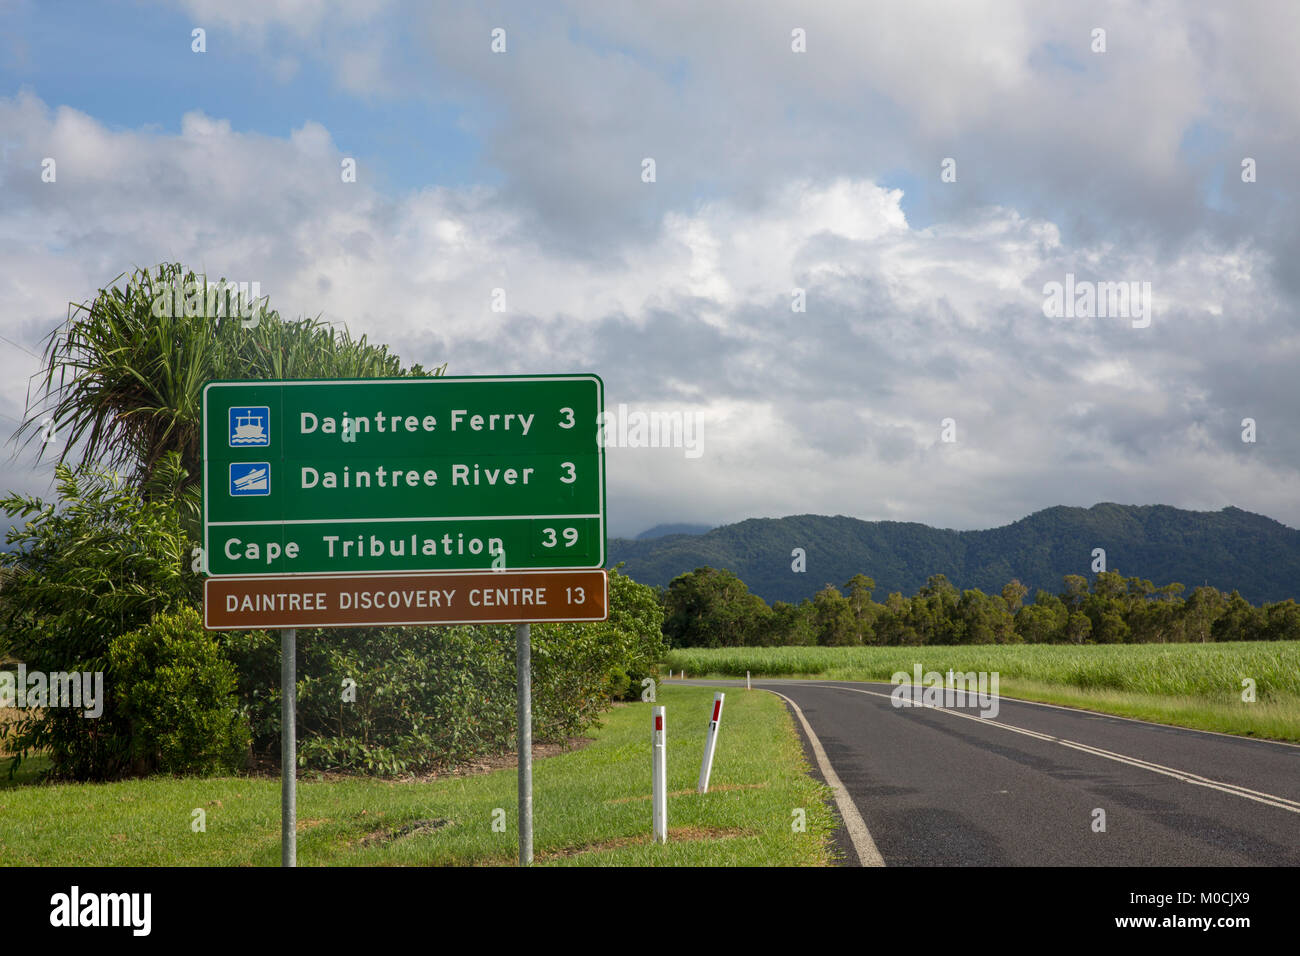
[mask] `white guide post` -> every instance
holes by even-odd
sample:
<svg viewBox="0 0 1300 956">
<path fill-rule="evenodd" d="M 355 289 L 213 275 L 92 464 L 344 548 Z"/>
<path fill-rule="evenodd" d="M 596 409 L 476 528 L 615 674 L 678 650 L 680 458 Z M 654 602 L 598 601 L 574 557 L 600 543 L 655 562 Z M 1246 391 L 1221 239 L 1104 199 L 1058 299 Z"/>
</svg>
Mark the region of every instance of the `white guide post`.
<svg viewBox="0 0 1300 956">
<path fill-rule="evenodd" d="M 702 765 L 698 783 L 698 793 L 707 793 L 716 744 L 718 728 L 725 694 L 716 691 L 714 698 L 713 710 L 709 725 Z"/>
<path fill-rule="evenodd" d="M 666 753 L 665 730 L 665 706 L 655 706 L 653 710 L 652 761 L 653 825 L 653 837 L 656 842 L 666 843 L 667 837 Z"/>
</svg>

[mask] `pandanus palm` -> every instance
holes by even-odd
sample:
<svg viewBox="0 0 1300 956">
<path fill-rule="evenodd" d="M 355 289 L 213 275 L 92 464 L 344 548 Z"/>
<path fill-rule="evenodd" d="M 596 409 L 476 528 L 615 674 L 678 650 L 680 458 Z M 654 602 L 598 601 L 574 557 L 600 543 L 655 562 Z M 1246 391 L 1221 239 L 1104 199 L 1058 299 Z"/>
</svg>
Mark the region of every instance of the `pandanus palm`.
<svg viewBox="0 0 1300 956">
<path fill-rule="evenodd" d="M 441 374 L 446 366 L 427 372 L 417 364 L 406 370 L 386 346 L 370 344 L 317 319 L 285 321 L 262 300 L 247 315 L 214 313 L 213 298 L 205 294 L 208 279 L 175 262 L 120 275 L 89 304 L 69 304 L 68 321 L 49 336 L 35 395 L 29 395 L 28 416 L 14 435 L 25 443 L 53 436 L 61 446 L 60 463 L 78 448 L 84 459 L 122 470 L 149 495 L 174 495 L 191 522 L 197 513 L 200 478 L 200 420 L 203 383 L 213 379 L 360 378 Z M 170 308 L 157 305 L 178 289 L 197 310 L 175 295 Z"/>
</svg>

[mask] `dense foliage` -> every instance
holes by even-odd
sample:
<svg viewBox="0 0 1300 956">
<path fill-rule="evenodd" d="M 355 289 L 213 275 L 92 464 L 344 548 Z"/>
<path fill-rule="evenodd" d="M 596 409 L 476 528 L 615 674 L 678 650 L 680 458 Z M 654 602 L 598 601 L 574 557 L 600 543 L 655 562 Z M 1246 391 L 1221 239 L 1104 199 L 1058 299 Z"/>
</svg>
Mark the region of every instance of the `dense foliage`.
<svg viewBox="0 0 1300 956">
<path fill-rule="evenodd" d="M 425 770 L 508 748 L 514 733 L 513 685 L 513 635 L 503 628 L 437 627 L 388 627 L 299 630 L 297 639 L 299 764 L 310 769 L 368 772 L 383 775 Z M 240 674 L 240 696 L 248 704 L 256 754 L 275 762 L 280 748 L 280 639 L 277 632 L 229 632 L 222 636 Z"/>
<path fill-rule="evenodd" d="M 75 450 L 86 460 L 122 470 L 131 482 L 144 489 L 170 453 L 176 459 L 161 490 L 180 507 L 189 533 L 196 535 L 199 506 L 202 387 L 207 381 L 227 379 L 360 378 L 438 375 L 446 366 L 428 372 L 417 364 L 407 368 L 387 349 L 316 319 L 283 320 L 264 297 L 241 315 L 207 288 L 209 279 L 175 262 L 130 272 L 124 284 L 101 289 L 91 303 L 70 303 L 68 320 L 48 338 L 40 399 L 14 437 L 29 442 L 40 441 L 39 452 L 58 447 L 60 464 Z"/>
<path fill-rule="evenodd" d="M 248 724 L 236 696 L 236 669 L 220 650 L 216 638 L 204 630 L 197 610 L 186 605 L 173 614 L 158 614 L 146 626 L 113 639 L 109 648 L 110 670 L 120 711 L 129 724 L 137 770 L 179 774 L 198 774 L 236 771 L 245 765 L 250 739 Z"/>
<path fill-rule="evenodd" d="M 132 761 L 130 728 L 111 669 L 109 650 L 113 639 L 148 624 L 155 615 L 197 605 L 202 581 L 189 570 L 189 546 L 174 508 L 162 502 L 147 503 L 118 476 L 86 467 L 74 469 L 61 465 L 56 468 L 58 503 L 16 494 L 0 500 L 0 508 L 8 517 L 23 519 L 7 533 L 12 550 L 0 554 L 0 658 L 8 654 L 34 672 L 104 672 L 106 700 L 102 716 L 86 720 L 79 709 L 24 710 L 16 723 L 14 748 L 19 758 L 29 750 L 47 750 L 56 775 L 99 780 L 124 772 Z"/>
<path fill-rule="evenodd" d="M 883 603 L 874 600 L 875 582 L 861 573 L 850 578 L 842 591 L 830 584 L 797 605 L 779 601 L 769 607 L 732 572 L 704 567 L 676 577 L 663 593 L 665 635 L 673 647 L 808 645 L 837 646 L 879 645 L 892 646 L 1036 643 L 1101 644 L 1300 640 L 1300 606 L 1290 599 L 1256 608 L 1234 590 L 1230 595 L 1202 585 L 1183 598 L 1184 585 L 1175 583 L 1156 588 L 1149 580 L 1122 576 L 1118 571 L 1100 572 L 1091 583 L 1082 575 L 1065 575 L 1060 594 L 1039 589 L 1030 605 L 1024 603 L 1028 589 L 1015 578 L 991 596 L 977 589 L 957 590 L 943 574 L 933 575 L 911 598 L 892 591 Z"/>
<path fill-rule="evenodd" d="M 1254 604 L 1300 598 L 1300 532 L 1263 516 L 1229 507 L 1217 512 L 1193 512 L 1170 507 L 1099 504 L 1089 508 L 1053 507 L 1001 528 L 970 531 L 942 530 L 919 524 L 810 515 L 748 520 L 699 535 L 672 535 L 646 540 L 611 539 L 610 562 L 624 562 L 629 575 L 650 585 L 665 586 L 678 575 L 703 566 L 731 569 L 767 602 L 810 600 L 827 581 L 842 583 L 858 572 L 870 574 L 881 593 L 915 594 L 932 574 L 943 573 L 958 589 L 972 588 L 995 594 L 1012 577 L 1023 581 L 1031 598 L 1040 589 L 1057 589 L 1063 576 L 1091 568 L 1094 548 L 1106 549 L 1107 566 L 1154 581 L 1184 581 L 1190 586 L 1205 584 L 1230 593 L 1234 588 Z M 807 573 L 793 572 L 793 549 L 804 549 Z"/>
<path fill-rule="evenodd" d="M 155 268 L 134 270 L 121 288 L 115 284 L 101 290 L 90 304 L 70 304 L 68 322 L 51 334 L 46 347 L 44 389 L 49 404 L 32 412 L 20 431 L 30 440 L 48 433 L 43 422 L 51 417 L 67 438 L 63 454 L 77 446 L 87 459 L 130 470 L 134 477 L 147 477 L 167 451 L 177 451 L 186 470 L 198 479 L 201 387 L 209 379 L 365 378 L 428 374 L 418 365 L 405 370 L 396 355 L 315 319 L 284 321 L 265 298 L 255 303 L 246 318 L 206 291 L 209 277 L 171 262 Z"/>
<path fill-rule="evenodd" d="M 513 749 L 515 736 L 515 627 L 403 627 L 299 630 L 298 637 L 298 722 L 300 764 L 311 769 L 365 772 L 384 775 L 431 771 L 457 764 L 474 757 Z M 562 741 L 585 730 L 612 699 L 640 691 L 640 678 L 654 675 L 654 666 L 663 657 L 662 616 L 653 590 L 614 571 L 610 573 L 610 618 L 599 623 L 532 626 L 534 739 Z M 250 710 L 256 752 L 273 759 L 279 750 L 279 636 L 258 631 L 226 633 L 222 638 L 240 673 L 240 694 Z"/>
<path fill-rule="evenodd" d="M 26 520 L 8 535 L 15 549 L 0 556 L 0 648 L 35 672 L 87 671 L 104 673 L 104 710 L 93 720 L 78 709 L 23 710 L 15 729 L 18 758 L 34 750 L 48 752 L 55 777 L 105 780 L 131 772 L 197 773 L 231 769 L 245 763 L 251 734 L 254 751 L 274 759 L 279 749 L 279 638 L 262 632 L 231 632 L 215 637 L 202 632 L 198 612 L 201 577 L 191 571 L 190 545 L 171 502 L 148 500 L 117 475 L 59 465 L 57 502 L 15 495 L 0 501 L 8 515 Z M 319 769 L 395 774 L 442 768 L 478 755 L 512 750 L 515 736 L 515 629 L 497 626 L 328 629 L 299 631 L 297 692 L 301 764 Z M 656 592 L 613 570 L 608 621 L 533 626 L 534 733 L 538 740 L 560 740 L 582 733 L 614 698 L 637 695 L 666 650 Z"/>
</svg>

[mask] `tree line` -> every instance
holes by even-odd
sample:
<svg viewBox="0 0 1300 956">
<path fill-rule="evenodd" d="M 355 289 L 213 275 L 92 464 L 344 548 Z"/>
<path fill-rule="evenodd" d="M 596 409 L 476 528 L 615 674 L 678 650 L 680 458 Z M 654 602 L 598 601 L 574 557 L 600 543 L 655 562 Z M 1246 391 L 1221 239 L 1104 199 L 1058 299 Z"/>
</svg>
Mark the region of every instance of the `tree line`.
<svg viewBox="0 0 1300 956">
<path fill-rule="evenodd" d="M 793 604 L 777 600 L 770 606 L 731 571 L 702 567 L 677 577 L 659 593 L 664 612 L 664 634 L 672 647 L 811 645 L 836 646 L 896 646 L 1029 643 L 1109 644 L 1271 640 L 1300 640 L 1300 606 L 1292 599 L 1254 607 L 1235 590 L 1228 594 L 1209 586 L 1196 587 L 1187 596 L 1180 582 L 1157 587 L 1148 580 L 1124 576 L 1117 570 L 1098 573 L 1092 583 L 1083 575 L 1065 575 L 1060 593 L 1039 589 L 1027 604 L 1028 589 L 1015 578 L 992 596 L 977 589 L 958 590 L 943 574 L 932 575 L 911 598 L 892 591 L 882 603 L 874 599 L 875 581 L 863 574 L 855 574 L 840 589 L 829 583 L 812 598 Z"/>
</svg>

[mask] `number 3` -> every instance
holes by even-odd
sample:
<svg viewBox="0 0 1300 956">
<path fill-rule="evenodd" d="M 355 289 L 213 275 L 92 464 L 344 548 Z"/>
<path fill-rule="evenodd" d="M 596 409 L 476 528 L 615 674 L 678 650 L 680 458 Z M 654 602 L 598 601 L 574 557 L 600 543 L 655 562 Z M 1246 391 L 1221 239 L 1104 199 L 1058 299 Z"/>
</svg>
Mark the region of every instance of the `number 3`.
<svg viewBox="0 0 1300 956">
<path fill-rule="evenodd" d="M 568 407 L 560 408 L 560 412 L 566 414 L 567 420 L 559 423 L 559 427 L 564 428 L 573 428 L 575 423 L 575 418 L 573 409 Z"/>
</svg>

